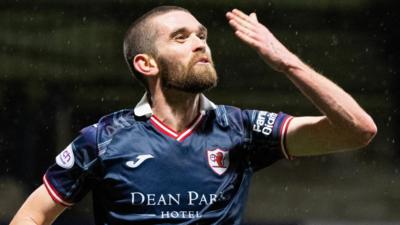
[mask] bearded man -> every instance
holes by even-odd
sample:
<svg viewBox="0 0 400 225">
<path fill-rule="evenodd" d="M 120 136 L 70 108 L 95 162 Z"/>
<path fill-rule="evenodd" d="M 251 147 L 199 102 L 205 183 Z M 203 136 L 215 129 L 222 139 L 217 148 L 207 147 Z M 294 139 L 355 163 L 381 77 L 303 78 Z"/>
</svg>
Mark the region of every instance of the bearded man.
<svg viewBox="0 0 400 225">
<path fill-rule="evenodd" d="M 254 49 L 269 66 L 285 75 L 321 112 L 321 116 L 293 117 L 287 114 L 255 110 L 243 110 L 232 106 L 216 105 L 201 94 L 217 85 L 217 77 L 207 40 L 207 29 L 186 9 L 173 6 L 162 6 L 152 10 L 136 20 L 128 30 L 124 42 L 124 56 L 132 72 L 145 88 L 147 92 L 133 110 L 123 110 L 101 118 L 98 123 L 83 129 L 78 137 L 56 157 L 56 163 L 49 168 L 43 178 L 44 184 L 31 194 L 13 219 L 11 225 L 49 224 L 68 207 L 76 203 L 92 189 L 93 193 L 94 211 L 96 224 L 240 224 L 251 177 L 253 173 L 283 158 L 290 159 L 303 156 L 318 155 L 361 148 L 367 145 L 375 135 L 377 129 L 371 117 L 356 103 L 352 97 L 332 82 L 309 67 L 280 43 L 265 26 L 259 23 L 255 12 L 248 15 L 236 9 L 226 14 L 227 19 L 239 39 Z"/>
</svg>

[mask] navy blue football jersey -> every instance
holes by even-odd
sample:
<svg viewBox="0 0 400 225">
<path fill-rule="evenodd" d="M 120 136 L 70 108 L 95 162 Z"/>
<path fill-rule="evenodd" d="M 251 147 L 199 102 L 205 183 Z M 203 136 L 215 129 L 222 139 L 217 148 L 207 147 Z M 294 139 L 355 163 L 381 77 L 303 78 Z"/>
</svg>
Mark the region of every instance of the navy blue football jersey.
<svg viewBox="0 0 400 225">
<path fill-rule="evenodd" d="M 177 132 L 167 126 L 153 114 L 145 96 L 133 110 L 123 110 L 101 118 L 98 123 L 83 129 L 74 141 L 56 157 L 56 163 L 49 168 L 43 178 L 45 186 L 53 200 L 65 206 L 71 206 L 84 197 L 91 190 L 93 194 L 95 221 L 97 225 L 133 224 L 240 224 L 251 177 L 254 172 L 270 165 L 280 159 L 289 157 L 285 148 L 285 135 L 291 116 L 281 113 L 253 110 L 242 110 L 231 106 L 215 105 L 201 94 L 199 115 L 183 132 Z"/>
</svg>

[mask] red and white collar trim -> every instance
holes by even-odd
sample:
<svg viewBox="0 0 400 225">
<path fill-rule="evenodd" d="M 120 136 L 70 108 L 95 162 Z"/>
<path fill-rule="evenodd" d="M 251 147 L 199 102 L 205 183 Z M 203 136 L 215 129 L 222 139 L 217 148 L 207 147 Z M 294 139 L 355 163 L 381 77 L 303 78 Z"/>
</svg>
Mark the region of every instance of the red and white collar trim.
<svg viewBox="0 0 400 225">
<path fill-rule="evenodd" d="M 154 115 L 151 116 L 150 120 L 153 125 L 160 131 L 166 135 L 180 142 L 181 142 L 191 134 L 196 128 L 200 123 L 203 117 L 204 113 L 203 112 L 199 114 L 199 115 L 189 126 L 187 129 L 179 133 L 169 127 L 165 124 L 158 118 Z"/>
</svg>

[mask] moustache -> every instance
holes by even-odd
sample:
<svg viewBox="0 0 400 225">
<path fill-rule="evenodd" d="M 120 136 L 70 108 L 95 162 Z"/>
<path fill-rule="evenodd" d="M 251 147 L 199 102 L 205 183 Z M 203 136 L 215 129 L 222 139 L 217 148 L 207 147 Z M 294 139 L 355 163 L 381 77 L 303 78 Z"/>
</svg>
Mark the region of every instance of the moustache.
<svg viewBox="0 0 400 225">
<path fill-rule="evenodd" d="M 193 55 L 190 61 L 189 65 L 192 66 L 199 62 L 206 63 L 211 63 L 209 64 L 213 65 L 213 62 L 210 56 L 206 54 L 198 53 L 194 55 Z"/>
</svg>

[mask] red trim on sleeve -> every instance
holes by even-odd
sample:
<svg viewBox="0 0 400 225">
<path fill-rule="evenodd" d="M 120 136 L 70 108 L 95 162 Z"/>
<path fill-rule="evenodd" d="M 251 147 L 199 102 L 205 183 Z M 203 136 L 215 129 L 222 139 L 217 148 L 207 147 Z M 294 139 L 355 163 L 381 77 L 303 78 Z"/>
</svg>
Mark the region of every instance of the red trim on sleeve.
<svg viewBox="0 0 400 225">
<path fill-rule="evenodd" d="M 44 185 L 50 196 L 56 203 L 66 207 L 69 207 L 73 205 L 73 203 L 70 203 L 64 200 L 63 199 L 57 191 L 51 184 L 47 179 L 46 175 L 43 176 L 43 181 Z"/>
<path fill-rule="evenodd" d="M 289 154 L 286 147 L 286 137 L 288 128 L 290 123 L 293 118 L 293 117 L 289 116 L 291 117 L 286 117 L 283 123 L 283 124 L 280 129 L 280 139 L 281 149 L 286 159 L 292 160 L 295 158 Z"/>
</svg>

